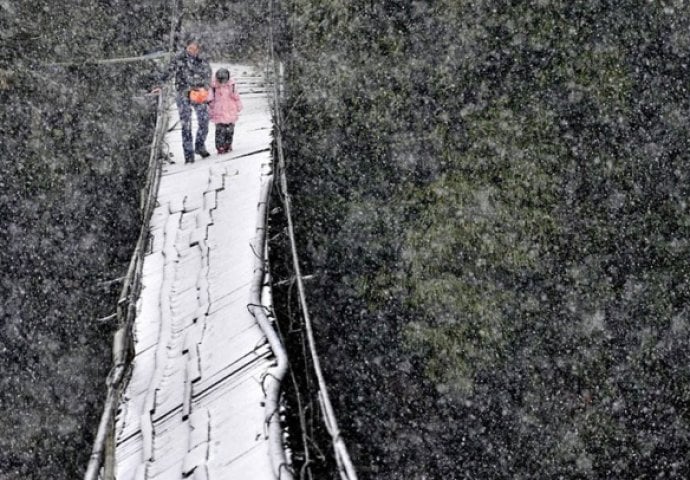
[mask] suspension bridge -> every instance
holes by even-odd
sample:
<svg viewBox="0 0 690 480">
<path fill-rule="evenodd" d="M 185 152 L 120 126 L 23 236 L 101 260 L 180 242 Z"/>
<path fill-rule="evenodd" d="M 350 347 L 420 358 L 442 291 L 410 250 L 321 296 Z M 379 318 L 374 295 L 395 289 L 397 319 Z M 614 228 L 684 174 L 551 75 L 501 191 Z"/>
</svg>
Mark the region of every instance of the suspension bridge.
<svg viewBox="0 0 690 480">
<path fill-rule="evenodd" d="M 228 68 L 236 81 L 245 108 L 236 127 L 232 152 L 184 164 L 178 113 L 166 88 L 160 96 L 145 193 L 142 200 L 145 219 L 118 305 L 120 327 L 114 337 L 113 362 L 105 405 L 85 480 L 191 479 L 282 479 L 304 478 L 305 469 L 296 476 L 282 419 L 281 384 L 288 368 L 288 358 L 273 323 L 266 240 L 268 202 L 277 162 L 284 168 L 280 135 L 273 139 L 273 120 L 279 120 L 278 103 L 277 69 L 262 71 L 249 65 L 213 64 L 213 69 Z M 331 435 L 338 476 L 344 480 L 357 478 L 338 429 L 313 345 L 311 326 L 307 325 L 319 386 L 318 394 L 326 426 Z M 303 289 L 296 255 L 297 283 Z M 211 123 L 207 144 L 212 143 L 214 128 Z M 284 200 L 289 215 L 289 197 Z M 307 312 L 302 291 L 303 311 Z"/>
</svg>

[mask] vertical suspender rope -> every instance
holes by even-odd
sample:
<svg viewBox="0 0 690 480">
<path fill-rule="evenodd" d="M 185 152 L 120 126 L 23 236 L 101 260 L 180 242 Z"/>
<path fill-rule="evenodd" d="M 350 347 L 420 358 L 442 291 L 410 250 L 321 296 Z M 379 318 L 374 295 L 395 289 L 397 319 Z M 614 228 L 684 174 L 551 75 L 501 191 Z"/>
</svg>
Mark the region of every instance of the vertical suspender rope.
<svg viewBox="0 0 690 480">
<path fill-rule="evenodd" d="M 168 44 L 168 51 L 172 53 L 175 47 L 175 25 L 178 21 L 178 0 L 171 0 L 172 7 L 170 29 L 170 36 Z"/>
<path fill-rule="evenodd" d="M 343 480 L 357 480 L 357 475 L 344 442 L 341 435 L 327 389 L 316 350 L 312 326 L 307 304 L 305 291 L 298 257 L 291 212 L 290 198 L 287 187 L 286 171 L 282 143 L 282 123 L 280 111 L 278 88 L 278 69 L 274 51 L 273 24 L 273 0 L 270 0 L 269 25 L 271 63 L 273 67 L 274 83 L 273 81 L 274 106 L 276 122 L 276 147 L 278 156 L 280 173 L 280 182 L 288 227 L 288 231 L 293 262 L 300 303 L 303 313 L 309 348 L 319 388 L 319 399 L 323 411 L 325 423 L 333 442 L 334 452 L 340 475 Z"/>
</svg>

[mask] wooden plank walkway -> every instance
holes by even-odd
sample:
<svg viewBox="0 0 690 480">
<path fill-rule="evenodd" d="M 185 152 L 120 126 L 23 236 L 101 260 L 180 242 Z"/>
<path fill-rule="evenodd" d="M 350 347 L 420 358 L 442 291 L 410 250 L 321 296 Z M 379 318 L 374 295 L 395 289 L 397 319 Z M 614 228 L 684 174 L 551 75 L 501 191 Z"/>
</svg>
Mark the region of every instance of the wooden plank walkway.
<svg viewBox="0 0 690 480">
<path fill-rule="evenodd" d="M 262 184 L 271 180 L 271 116 L 262 77 L 247 66 L 213 64 L 214 71 L 223 65 L 237 81 L 244 107 L 236 128 L 233 152 L 219 156 L 211 147 L 212 157 L 184 165 L 177 112 L 171 114 L 171 126 L 178 125 L 167 134 L 165 140 L 176 163 L 164 165 L 155 209 L 150 224 L 150 247 L 144 262 L 142 292 L 137 303 L 137 315 L 133 333 L 135 350 L 132 373 L 119 406 L 116 422 L 115 472 L 117 480 L 140 479 L 273 479 L 266 433 L 262 377 L 274 365 L 274 356 L 261 330 L 247 308 L 254 269 L 256 250 L 251 244 L 254 239 Z M 213 147 L 214 129 L 211 123 L 207 146 Z"/>
</svg>

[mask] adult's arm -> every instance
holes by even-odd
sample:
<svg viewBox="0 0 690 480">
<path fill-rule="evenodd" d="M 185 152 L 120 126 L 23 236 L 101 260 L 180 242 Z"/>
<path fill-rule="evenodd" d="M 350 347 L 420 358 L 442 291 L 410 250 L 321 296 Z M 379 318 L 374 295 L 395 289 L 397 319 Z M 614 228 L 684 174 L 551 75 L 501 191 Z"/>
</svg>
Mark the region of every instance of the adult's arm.
<svg viewBox="0 0 690 480">
<path fill-rule="evenodd" d="M 180 61 L 180 55 L 175 55 L 171 59 L 161 75 L 160 75 L 158 80 L 158 84 L 152 88 L 151 93 L 156 94 L 160 93 L 162 89 L 162 85 L 164 85 L 169 79 L 173 77 Z"/>
</svg>

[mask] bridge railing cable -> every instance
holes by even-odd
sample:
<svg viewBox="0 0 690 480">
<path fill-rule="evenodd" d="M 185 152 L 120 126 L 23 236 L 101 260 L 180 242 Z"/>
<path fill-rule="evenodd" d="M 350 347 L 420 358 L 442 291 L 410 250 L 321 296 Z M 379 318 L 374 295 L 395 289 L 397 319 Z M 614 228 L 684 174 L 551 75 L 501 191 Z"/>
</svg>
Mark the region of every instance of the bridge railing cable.
<svg viewBox="0 0 690 480">
<path fill-rule="evenodd" d="M 280 65 L 275 53 L 274 22 L 274 0 L 269 0 L 269 60 L 273 78 L 273 111 L 275 125 L 274 134 L 278 164 L 280 191 L 284 207 L 294 274 L 302 316 L 303 326 L 306 333 L 308 348 L 313 370 L 317 381 L 318 398 L 325 425 L 331 440 L 334 454 L 341 480 L 357 480 L 357 474 L 338 426 L 335 412 L 329 397 L 328 391 L 316 349 L 312 324 L 306 300 L 306 296 L 295 237 L 290 197 L 287 186 L 286 167 L 282 141 L 283 121 L 282 123 L 280 94 L 282 73 Z"/>
<path fill-rule="evenodd" d="M 162 90 L 158 100 L 156 129 L 153 137 L 146 181 L 142 191 L 141 208 L 143 216 L 139 238 L 132 256 L 117 305 L 117 315 L 119 327 L 114 336 L 113 345 L 113 366 L 107 378 L 107 396 L 86 474 L 84 480 L 96 480 L 104 459 L 104 453 L 109 457 L 105 462 L 106 466 L 105 479 L 111 478 L 108 471 L 111 470 L 112 454 L 106 453 L 106 443 L 111 442 L 108 451 L 112 448 L 112 440 L 114 417 L 119 398 L 120 388 L 125 379 L 131 346 L 131 331 L 136 311 L 136 299 L 139 295 L 141 284 L 141 275 L 148 237 L 148 227 L 153 209 L 160 179 L 161 165 L 159 152 L 168 118 L 166 100 L 168 88 Z"/>
<path fill-rule="evenodd" d="M 266 396 L 264 404 L 266 433 L 268 438 L 270 459 L 275 478 L 281 480 L 293 480 L 293 475 L 288 463 L 283 446 L 283 435 L 280 414 L 280 401 L 282 381 L 288 370 L 288 362 L 287 353 L 277 332 L 271 324 L 267 314 L 267 307 L 262 300 L 264 286 L 268 272 L 267 258 L 267 241 L 266 236 L 268 216 L 268 203 L 270 196 L 272 176 L 267 178 L 262 187 L 260 196 L 261 200 L 258 206 L 256 231 L 252 246 L 255 258 L 254 265 L 254 274 L 250 294 L 249 312 L 253 315 L 266 337 L 275 356 L 275 366 L 262 377 L 262 387 Z"/>
<path fill-rule="evenodd" d="M 154 209 L 162 170 L 161 149 L 168 123 L 168 102 L 169 86 L 164 86 L 158 96 L 156 119 L 156 123 L 151 144 L 146 180 L 141 192 L 140 207 L 142 218 L 138 240 L 128 268 L 117 304 L 118 329 L 113 338 L 113 365 L 106 380 L 107 389 L 106 398 L 85 475 L 83 480 L 96 480 L 100 477 L 104 480 L 112 480 L 115 476 L 115 417 L 121 392 L 127 376 L 132 350 L 132 330 L 136 313 L 136 300 L 140 294 L 142 271 L 148 238 L 150 220 Z M 171 0 L 171 21 L 169 54 L 174 47 L 174 39 L 178 13 L 177 0 Z"/>
</svg>

